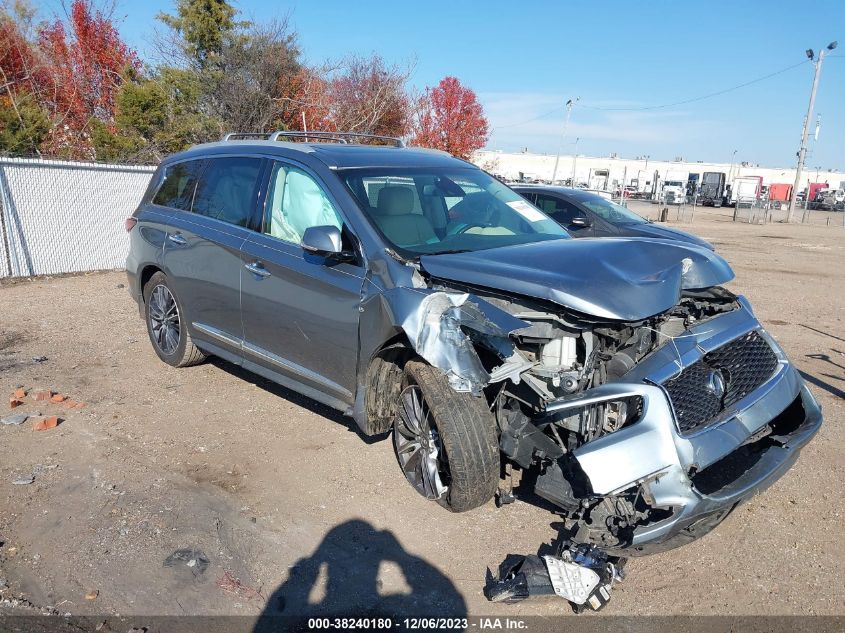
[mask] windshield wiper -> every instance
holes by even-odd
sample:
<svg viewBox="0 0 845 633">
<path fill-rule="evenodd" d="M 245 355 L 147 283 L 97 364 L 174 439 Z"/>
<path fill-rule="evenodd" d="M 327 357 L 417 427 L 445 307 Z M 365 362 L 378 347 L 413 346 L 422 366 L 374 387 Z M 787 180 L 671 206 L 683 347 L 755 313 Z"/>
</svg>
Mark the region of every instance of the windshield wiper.
<svg viewBox="0 0 845 633">
<path fill-rule="evenodd" d="M 431 254 L 435 255 L 448 254 L 458 254 L 463 253 L 472 252 L 472 249 L 450 249 L 448 250 L 438 251 Z"/>
<path fill-rule="evenodd" d="M 384 249 L 385 253 L 397 261 L 407 266 L 418 268 L 418 258 L 412 259 L 405 258 L 392 248 L 388 247 Z"/>
</svg>

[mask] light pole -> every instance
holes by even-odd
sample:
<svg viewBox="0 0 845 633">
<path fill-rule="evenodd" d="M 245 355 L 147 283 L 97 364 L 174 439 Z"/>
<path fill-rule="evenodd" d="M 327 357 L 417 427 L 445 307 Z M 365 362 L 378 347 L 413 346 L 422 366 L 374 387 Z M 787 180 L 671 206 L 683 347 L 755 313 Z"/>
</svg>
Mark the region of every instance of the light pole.
<svg viewBox="0 0 845 633">
<path fill-rule="evenodd" d="M 735 149 L 734 151 L 733 149 L 731 163 L 729 171 L 728 178 L 729 182 L 732 177 L 733 169 L 735 161 L 735 157 L 737 153 L 738 149 Z"/>
<path fill-rule="evenodd" d="M 575 188 L 576 167 L 577 163 L 577 148 L 580 137 L 576 137 L 574 145 L 573 158 L 572 173 L 570 183 L 570 187 Z"/>
<path fill-rule="evenodd" d="M 579 97 L 577 97 L 574 102 L 570 98 L 566 103 L 566 114 L 560 148 L 556 156 L 551 184 L 554 185 L 558 169 L 560 159 L 560 155 L 563 149 L 563 145 L 565 141 L 570 117 L 573 106 L 579 99 Z"/>
<path fill-rule="evenodd" d="M 808 49 L 806 52 L 808 58 L 814 62 L 815 69 L 814 76 L 807 114 L 804 120 L 801 143 L 798 154 L 798 160 L 795 179 L 790 201 L 787 222 L 793 222 L 794 211 L 798 188 L 801 182 L 802 171 L 806 159 L 807 145 L 807 141 L 810 123 L 812 119 L 814 105 L 819 79 L 821 67 L 826 51 L 822 49 L 816 59 L 813 49 Z M 826 48 L 827 51 L 834 50 L 837 46 L 837 41 L 832 41 Z"/>
</svg>

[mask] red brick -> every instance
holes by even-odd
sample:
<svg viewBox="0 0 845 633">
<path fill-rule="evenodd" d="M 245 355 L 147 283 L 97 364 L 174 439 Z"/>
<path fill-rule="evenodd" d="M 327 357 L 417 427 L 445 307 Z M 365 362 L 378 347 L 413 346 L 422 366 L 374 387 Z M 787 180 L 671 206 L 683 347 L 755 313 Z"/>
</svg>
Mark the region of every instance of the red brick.
<svg viewBox="0 0 845 633">
<path fill-rule="evenodd" d="M 53 397 L 53 392 L 48 390 L 40 390 L 35 392 L 33 397 L 37 401 L 48 401 Z"/>
<path fill-rule="evenodd" d="M 72 408 L 76 407 L 79 403 L 77 401 L 68 398 L 68 399 L 63 400 L 62 405 L 68 408 Z"/>
<path fill-rule="evenodd" d="M 40 431 L 55 428 L 59 424 L 60 420 L 57 416 L 48 416 L 36 422 L 32 428 L 36 431 Z"/>
<path fill-rule="evenodd" d="M 10 408 L 13 409 L 24 404 L 24 402 L 23 401 L 12 396 L 9 401 L 10 403 Z"/>
<path fill-rule="evenodd" d="M 22 387 L 16 389 L 13 395 L 13 397 L 19 400 L 22 400 L 27 394 L 26 390 Z"/>
<path fill-rule="evenodd" d="M 51 397 L 51 401 L 54 403 L 61 403 L 67 399 L 67 397 L 61 394 L 56 394 Z"/>
</svg>

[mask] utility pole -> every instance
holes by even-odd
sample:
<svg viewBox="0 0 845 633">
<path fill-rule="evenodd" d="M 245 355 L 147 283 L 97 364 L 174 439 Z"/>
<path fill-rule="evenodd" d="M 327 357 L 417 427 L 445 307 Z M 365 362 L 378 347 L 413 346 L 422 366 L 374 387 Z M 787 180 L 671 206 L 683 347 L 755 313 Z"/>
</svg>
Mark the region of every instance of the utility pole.
<svg viewBox="0 0 845 633">
<path fill-rule="evenodd" d="M 580 99 L 576 98 L 574 102 L 570 98 L 566 103 L 566 113 L 563 131 L 563 134 L 560 147 L 556 156 L 553 173 L 551 181 L 551 184 L 554 185 L 556 178 L 561 154 L 566 137 L 569 122 L 571 113 L 574 103 Z"/>
<path fill-rule="evenodd" d="M 620 191 L 620 198 L 619 202 L 620 206 L 626 206 L 625 201 L 625 182 L 627 175 L 627 165 L 625 165 L 623 172 L 622 181 Z"/>
<path fill-rule="evenodd" d="M 793 221 L 796 198 L 799 186 L 801 182 L 802 171 L 806 158 L 808 133 L 812 118 L 814 106 L 818 85 L 821 67 L 826 52 L 823 48 L 816 59 L 812 49 L 808 49 L 806 52 L 808 58 L 814 61 L 815 70 L 807 114 L 804 120 L 801 143 L 798 154 L 798 160 L 795 179 L 790 201 L 787 219 L 787 223 Z M 826 50 L 834 50 L 837 46 L 837 42 L 835 41 L 826 46 Z"/>
<path fill-rule="evenodd" d="M 736 155 L 738 150 L 736 149 L 734 150 L 733 151 L 732 156 L 731 163 L 728 176 L 728 181 L 730 182 L 732 177 L 734 164 Z"/>
</svg>

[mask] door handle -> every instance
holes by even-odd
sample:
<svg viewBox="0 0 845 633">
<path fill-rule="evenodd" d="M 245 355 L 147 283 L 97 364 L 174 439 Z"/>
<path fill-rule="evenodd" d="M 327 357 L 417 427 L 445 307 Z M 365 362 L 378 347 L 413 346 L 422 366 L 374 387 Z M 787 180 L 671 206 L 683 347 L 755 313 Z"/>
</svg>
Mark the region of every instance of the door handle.
<svg viewBox="0 0 845 633">
<path fill-rule="evenodd" d="M 254 262 L 245 265 L 245 268 L 252 273 L 261 278 L 266 278 L 272 274 L 259 262 Z"/>
<path fill-rule="evenodd" d="M 171 234 L 168 234 L 168 240 L 177 245 L 183 246 L 187 244 L 187 240 L 179 233 L 175 233 Z"/>
</svg>

